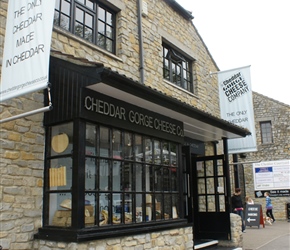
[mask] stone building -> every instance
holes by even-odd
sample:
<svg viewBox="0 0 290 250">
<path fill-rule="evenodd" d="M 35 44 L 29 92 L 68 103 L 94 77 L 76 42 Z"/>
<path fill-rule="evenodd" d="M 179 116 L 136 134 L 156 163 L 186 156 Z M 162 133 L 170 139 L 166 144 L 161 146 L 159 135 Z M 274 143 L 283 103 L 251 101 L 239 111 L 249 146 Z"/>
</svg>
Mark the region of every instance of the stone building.
<svg viewBox="0 0 290 250">
<path fill-rule="evenodd" d="M 259 190 L 255 189 L 254 183 L 255 183 L 253 171 L 253 164 L 244 164 L 246 194 L 254 199 L 254 202 L 262 205 L 263 212 L 265 213 L 265 198 L 263 195 L 266 191 L 270 192 L 270 196 L 273 204 L 273 212 L 276 220 L 286 220 L 286 207 L 289 202 L 290 204 L 289 173 L 290 147 L 290 128 L 289 124 L 290 114 L 290 106 L 255 92 L 253 92 L 253 100 L 255 120 L 255 124 L 257 143 L 257 151 L 249 153 L 243 155 L 244 158 L 240 159 L 241 162 L 256 162 L 257 164 L 260 162 L 265 163 L 270 162 L 274 167 L 274 162 L 286 161 L 286 168 L 283 173 L 275 178 L 281 177 L 276 182 L 282 183 L 286 181 L 281 176 L 282 174 L 288 183 L 288 187 L 279 188 L 271 187 L 261 189 L 261 195 L 256 195 Z M 288 165 L 288 173 L 287 170 L 287 163 Z"/>
<path fill-rule="evenodd" d="M 49 72 L 50 89 L 32 93 L 5 101 L 0 105 L 1 119 L 43 107 L 51 101 L 54 109 L 47 112 L 1 123 L 0 174 L 1 223 L 0 242 L 2 249 L 18 250 L 29 249 L 192 249 L 201 238 L 222 240 L 227 245 L 241 246 L 241 239 L 239 231 L 230 224 L 241 226 L 230 218 L 230 193 L 229 158 L 226 141 L 231 138 L 242 138 L 248 135 L 249 131 L 220 119 L 217 76 L 209 77 L 209 72 L 217 72 L 218 68 L 192 22 L 193 16 L 173 0 L 130 1 L 126 0 L 56 0 Z M 0 5 L 0 39 L 4 42 L 8 0 L 1 0 Z M 0 55 L 3 58 L 3 42 L 1 42 Z M 217 140 L 222 146 L 217 148 Z"/>
</svg>

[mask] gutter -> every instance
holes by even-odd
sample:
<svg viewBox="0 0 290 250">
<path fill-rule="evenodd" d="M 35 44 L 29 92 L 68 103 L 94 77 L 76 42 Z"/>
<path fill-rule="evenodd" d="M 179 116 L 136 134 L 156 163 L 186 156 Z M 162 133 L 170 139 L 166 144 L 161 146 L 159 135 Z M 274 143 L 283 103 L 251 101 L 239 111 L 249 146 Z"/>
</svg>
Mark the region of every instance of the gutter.
<svg viewBox="0 0 290 250">
<path fill-rule="evenodd" d="M 139 45 L 139 60 L 140 68 L 139 66 L 140 76 L 140 83 L 144 85 L 144 54 L 143 39 L 142 22 L 142 0 L 138 0 L 137 2 L 138 6 L 137 5 L 138 17 L 138 27 Z"/>
</svg>

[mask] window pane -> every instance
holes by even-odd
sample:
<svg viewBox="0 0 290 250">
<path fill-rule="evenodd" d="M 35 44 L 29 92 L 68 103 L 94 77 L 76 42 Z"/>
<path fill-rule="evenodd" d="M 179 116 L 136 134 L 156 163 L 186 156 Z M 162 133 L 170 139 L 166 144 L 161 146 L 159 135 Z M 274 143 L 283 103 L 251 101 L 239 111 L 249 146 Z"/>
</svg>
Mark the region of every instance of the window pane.
<svg viewBox="0 0 290 250">
<path fill-rule="evenodd" d="M 106 15 L 107 13 L 106 22 L 107 24 L 112 25 L 113 23 L 113 17 L 111 13 L 107 12 Z"/>
<path fill-rule="evenodd" d="M 104 23 L 99 21 L 98 24 L 98 33 L 104 35 L 105 35 L 105 24 Z"/>
<path fill-rule="evenodd" d="M 162 191 L 163 189 L 163 181 L 166 177 L 165 175 L 164 177 L 162 170 L 163 170 L 162 167 L 156 166 L 154 167 L 155 173 L 155 191 Z"/>
<path fill-rule="evenodd" d="M 85 213 L 84 211 L 85 217 L 85 226 L 88 227 L 96 225 L 97 221 L 98 218 L 95 218 L 95 216 L 97 213 L 97 212 L 98 202 L 96 193 L 86 193 L 85 196 Z"/>
<path fill-rule="evenodd" d="M 91 29 L 85 28 L 85 37 L 84 38 L 88 41 L 92 42 L 93 40 L 93 30 Z"/>
<path fill-rule="evenodd" d="M 152 163 L 152 153 L 153 147 L 152 147 L 153 145 L 151 139 L 146 138 L 145 141 L 145 157 L 146 157 L 145 161 L 151 163 Z"/>
<path fill-rule="evenodd" d="M 102 35 L 98 34 L 97 37 L 97 45 L 102 48 L 104 49 L 105 47 L 105 37 Z"/>
<path fill-rule="evenodd" d="M 123 158 L 129 160 L 133 160 L 133 146 L 132 139 L 133 141 L 132 134 L 130 133 L 126 133 L 128 132 L 124 133 L 124 148 L 123 146 L 122 150 L 123 148 L 122 153 Z"/>
<path fill-rule="evenodd" d="M 177 172 L 177 168 L 173 167 L 170 168 L 171 173 L 170 171 L 171 175 L 171 191 L 178 191 L 178 183 Z"/>
<path fill-rule="evenodd" d="M 86 1 L 86 6 L 92 9 L 93 10 L 94 9 L 94 5 L 93 1 L 89 0 Z"/>
<path fill-rule="evenodd" d="M 78 36 L 83 37 L 84 28 L 81 24 L 77 23 L 75 23 L 75 34 Z"/>
<path fill-rule="evenodd" d="M 66 15 L 61 15 L 60 20 L 60 27 L 66 30 L 69 30 L 70 28 L 70 23 L 69 25 L 70 20 L 69 17 L 65 16 Z"/>
<path fill-rule="evenodd" d="M 110 52 L 113 52 L 113 41 L 109 40 L 110 39 L 107 39 L 106 46 L 106 50 Z"/>
<path fill-rule="evenodd" d="M 135 160 L 138 161 L 144 161 L 143 154 L 144 153 L 143 150 L 142 141 L 142 137 L 138 135 L 136 135 L 135 138 L 135 149 L 134 147 L 135 155 Z"/>
<path fill-rule="evenodd" d="M 107 25 L 106 26 L 106 34 L 105 34 L 107 37 L 112 39 L 113 37 L 113 31 L 111 27 Z"/>
<path fill-rule="evenodd" d="M 108 160 L 100 160 L 100 168 L 99 172 L 100 180 L 100 190 L 109 190 L 109 170 L 110 172 Z"/>
<path fill-rule="evenodd" d="M 127 192 L 132 190 L 132 177 L 133 165 L 131 164 L 125 164 L 124 167 L 124 172 L 123 170 L 124 178 L 124 184 L 123 182 L 124 191 Z"/>
<path fill-rule="evenodd" d="M 98 10 L 98 19 L 103 21 L 104 23 L 105 21 L 105 10 L 103 8 L 99 7 Z"/>
<path fill-rule="evenodd" d="M 141 222 L 143 221 L 143 217 L 142 202 L 143 204 L 142 200 L 142 196 L 143 198 L 142 194 L 137 194 L 136 197 L 136 222 L 139 223 L 137 222 Z"/>
<path fill-rule="evenodd" d="M 67 124 L 57 125 L 59 126 L 54 126 L 51 131 L 51 156 L 62 155 L 67 154 L 71 154 L 73 149 L 73 144 L 72 140 L 73 136 L 73 127 L 72 123 L 65 123 Z"/>
<path fill-rule="evenodd" d="M 153 153 L 154 157 L 153 162 L 156 164 L 160 164 L 161 162 L 161 154 L 162 154 L 161 150 L 161 146 L 160 141 L 154 141 L 154 155 Z"/>
<path fill-rule="evenodd" d="M 143 172 L 142 165 L 140 164 L 136 164 L 136 172 L 135 170 L 136 175 L 135 182 L 136 180 L 135 188 L 137 192 L 141 192 L 142 190 L 142 176 Z"/>
<path fill-rule="evenodd" d="M 60 8 L 60 0 L 55 0 L 55 9 L 59 10 Z"/>
<path fill-rule="evenodd" d="M 85 22 L 84 21 L 84 11 L 78 8 L 76 8 L 76 20 L 81 23 Z"/>
<path fill-rule="evenodd" d="M 146 191 L 153 191 L 153 184 L 154 182 L 153 177 L 153 173 L 151 165 L 146 165 L 145 169 L 146 171 L 146 175 L 145 173 L 146 179 Z"/>
<path fill-rule="evenodd" d="M 96 170 L 97 166 L 96 164 L 96 160 L 95 158 L 91 158 L 87 157 L 86 159 L 85 170 L 85 189 L 88 190 L 96 190 L 96 180 L 97 182 L 96 175 Z"/>
<path fill-rule="evenodd" d="M 69 193 L 51 193 L 49 196 L 49 225 L 57 226 L 62 227 L 70 227 L 71 225 L 71 211 L 72 207 L 71 198 L 71 194 Z"/>
<path fill-rule="evenodd" d="M 113 130 L 112 142 L 113 148 L 113 158 L 116 159 L 122 159 L 123 157 L 122 153 L 123 147 L 122 139 L 121 135 L 122 135 L 120 130 Z"/>
<path fill-rule="evenodd" d="M 53 159 L 50 161 L 49 176 L 49 184 L 50 190 L 70 190 L 72 186 L 72 161 L 71 157 L 67 158 L 63 158 Z"/>
<path fill-rule="evenodd" d="M 86 129 L 86 155 L 96 156 L 97 154 L 97 133 L 95 125 L 87 124 Z"/>
<path fill-rule="evenodd" d="M 89 27 L 89 28 L 93 28 L 93 16 L 87 13 L 85 13 L 85 25 Z"/>
<path fill-rule="evenodd" d="M 109 155 L 110 144 L 109 135 L 109 129 L 104 127 L 100 127 L 100 156 L 104 157 L 108 157 Z"/>
<path fill-rule="evenodd" d="M 164 218 L 163 207 L 163 198 L 161 194 L 157 194 L 155 197 L 155 210 L 156 210 L 155 214 L 156 220 L 159 220 Z"/>
<path fill-rule="evenodd" d="M 113 178 L 112 182 L 113 186 L 113 191 L 121 191 L 122 183 L 122 175 L 121 166 L 121 162 L 117 161 L 114 161 L 113 164 Z"/>
<path fill-rule="evenodd" d="M 100 226 L 105 226 L 109 224 L 110 222 L 109 217 L 110 219 L 109 198 L 109 194 L 107 193 L 103 193 L 101 194 L 100 195 L 100 205 L 99 212 L 100 210 L 99 218 L 100 222 L 99 223 Z"/>
<path fill-rule="evenodd" d="M 171 166 L 177 167 L 178 152 L 177 149 L 178 151 L 178 146 L 175 144 L 171 143 L 170 146 L 170 153 L 169 158 L 170 156 L 170 162 Z"/>
<path fill-rule="evenodd" d="M 180 218 L 180 214 L 179 207 L 180 202 L 179 195 L 177 194 L 173 195 L 172 196 L 172 218 L 175 219 Z"/>
<path fill-rule="evenodd" d="M 70 8 L 71 4 L 65 0 L 62 0 L 61 10 L 62 12 L 63 13 L 67 15 L 70 15 Z"/>
</svg>

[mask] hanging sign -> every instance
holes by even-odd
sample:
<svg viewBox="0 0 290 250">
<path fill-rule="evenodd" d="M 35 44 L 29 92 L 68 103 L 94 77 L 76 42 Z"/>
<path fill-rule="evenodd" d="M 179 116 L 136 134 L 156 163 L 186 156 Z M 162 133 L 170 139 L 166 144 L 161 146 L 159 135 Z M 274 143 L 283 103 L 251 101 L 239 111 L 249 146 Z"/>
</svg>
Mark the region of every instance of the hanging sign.
<svg viewBox="0 0 290 250">
<path fill-rule="evenodd" d="M 50 49 L 52 30 L 55 2 L 55 0 L 19 0 L 15 1 L 8 1 L 8 9 L 6 22 L 6 28 L 2 66 L 2 74 L 0 86 L 0 102 L 35 91 L 46 88 L 47 87 Z"/>
<path fill-rule="evenodd" d="M 229 153 L 233 154 L 238 153 L 250 152 L 257 151 L 254 115 L 253 105 L 251 84 L 250 73 L 250 66 L 245 66 L 247 67 L 243 67 L 230 70 L 217 72 L 218 76 L 219 88 L 220 110 L 221 114 L 221 118 L 226 120 L 238 126 L 246 128 L 252 133 L 245 138 L 229 139 L 228 142 Z"/>
</svg>

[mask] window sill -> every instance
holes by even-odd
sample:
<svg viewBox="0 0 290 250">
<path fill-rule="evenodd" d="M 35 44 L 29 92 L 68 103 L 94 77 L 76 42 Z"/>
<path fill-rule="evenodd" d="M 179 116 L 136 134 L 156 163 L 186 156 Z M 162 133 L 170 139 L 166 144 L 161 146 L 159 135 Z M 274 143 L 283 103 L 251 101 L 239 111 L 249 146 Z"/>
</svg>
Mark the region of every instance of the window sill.
<svg viewBox="0 0 290 250">
<path fill-rule="evenodd" d="M 103 49 L 102 49 L 96 45 L 85 40 L 75 35 L 70 32 L 59 27 L 54 25 L 53 30 L 55 32 L 70 38 L 84 45 L 89 47 L 94 50 L 99 52 L 105 54 L 105 55 L 110 57 L 121 62 L 123 61 L 122 59 L 115 55 Z"/>
<path fill-rule="evenodd" d="M 198 98 L 194 93 L 190 92 L 187 90 L 180 87 L 165 79 L 163 79 L 163 83 L 164 82 L 169 85 L 180 90 L 181 91 L 187 94 L 192 96 L 193 97 Z"/>
<path fill-rule="evenodd" d="M 109 226 L 105 228 L 86 228 L 78 230 L 77 229 L 69 228 L 49 227 L 39 228 L 38 233 L 34 235 L 35 240 L 36 239 L 60 242 L 82 242 L 94 240 L 98 240 L 106 238 L 120 237 L 125 236 L 130 236 L 144 233 L 148 233 L 156 231 L 173 229 L 186 227 L 189 226 L 187 220 L 183 219 L 174 220 L 160 223 L 155 222 L 144 225 L 136 224 L 128 226 Z"/>
</svg>

